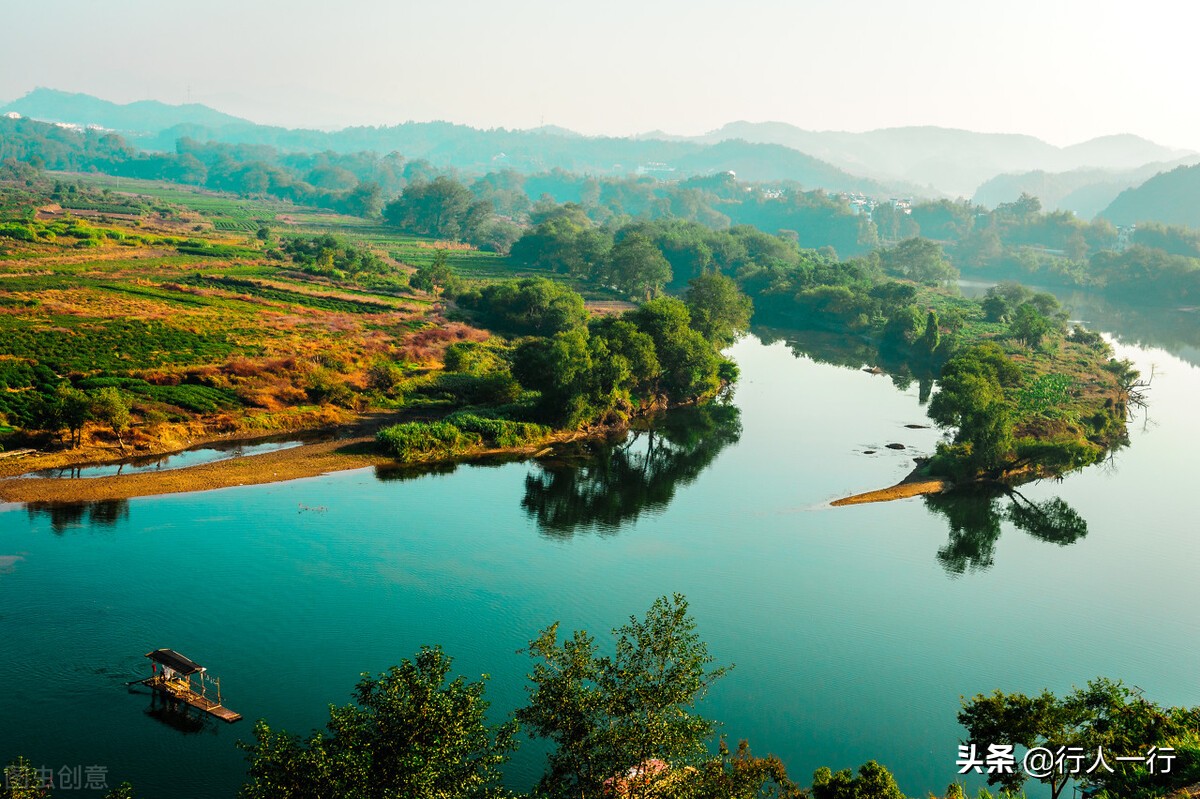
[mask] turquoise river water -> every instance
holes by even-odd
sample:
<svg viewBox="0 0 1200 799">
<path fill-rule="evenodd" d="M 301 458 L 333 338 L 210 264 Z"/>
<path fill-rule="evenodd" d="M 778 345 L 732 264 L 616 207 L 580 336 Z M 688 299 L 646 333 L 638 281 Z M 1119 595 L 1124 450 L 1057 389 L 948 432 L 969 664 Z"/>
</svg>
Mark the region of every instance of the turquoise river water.
<svg viewBox="0 0 1200 799">
<path fill-rule="evenodd" d="M 100 767 L 108 785 L 129 779 L 142 797 L 233 797 L 245 774 L 235 740 L 248 738 L 254 718 L 300 733 L 324 724 L 329 703 L 346 703 L 360 672 L 379 672 L 427 644 L 441 643 L 465 676 L 492 675 L 487 692 L 498 718 L 523 703 L 529 663 L 516 651 L 550 621 L 603 634 L 669 591 L 687 594 L 701 634 L 719 662 L 736 664 L 703 706 L 733 742 L 747 737 L 757 753 L 778 753 L 802 783 L 817 766 L 854 767 L 873 757 L 890 767 L 909 796 L 942 789 L 956 777 L 959 696 L 994 690 L 1064 690 L 1100 675 L 1123 678 L 1160 703 L 1200 705 L 1200 588 L 1193 457 L 1200 448 L 1200 375 L 1191 338 L 1137 331 L 1126 341 L 1113 318 L 1119 352 L 1153 373 L 1152 406 L 1129 422 L 1131 445 L 1082 473 L 1020 489 L 1031 502 L 1060 497 L 1087 522 L 1086 535 L 1061 537 L 1018 530 L 1005 515 L 1007 498 L 901 502 L 833 509 L 830 499 L 895 483 L 940 437 L 926 423 L 917 383 L 901 389 L 889 379 L 795 354 L 821 348 L 795 334 L 769 345 L 752 335 L 732 348 L 743 374 L 730 409 L 681 415 L 660 432 L 588 465 L 510 463 L 404 478 L 367 469 L 278 484 L 74 507 L 0 506 L 0 759 L 22 754 L 46 768 Z M 149 695 L 123 684 L 150 673 L 143 654 L 160 646 L 178 649 L 221 676 L 225 703 L 248 718 L 237 725 L 182 720 L 154 712 Z M 506 771 L 512 787 L 527 788 L 540 771 L 542 751 L 527 744 Z"/>
</svg>

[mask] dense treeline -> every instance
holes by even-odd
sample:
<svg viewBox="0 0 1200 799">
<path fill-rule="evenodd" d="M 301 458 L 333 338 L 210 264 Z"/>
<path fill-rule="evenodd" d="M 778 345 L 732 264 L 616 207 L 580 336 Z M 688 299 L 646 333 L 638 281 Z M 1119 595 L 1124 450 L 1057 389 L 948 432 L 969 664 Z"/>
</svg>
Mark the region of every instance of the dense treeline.
<svg viewBox="0 0 1200 799">
<path fill-rule="evenodd" d="M 770 231 L 785 230 L 809 247 L 830 245 L 845 253 L 860 253 L 876 242 L 868 219 L 854 213 L 844 200 L 821 192 L 804 192 L 798 183 L 755 186 L 739 182 L 729 173 L 680 181 L 661 181 L 651 177 L 591 178 L 556 170 L 531 176 L 506 169 L 459 181 L 452 170 L 438 169 L 421 160 L 406 160 L 399 154 L 317 152 L 309 154 L 283 153 L 269 146 L 203 143 L 184 137 L 175 142 L 174 152 L 140 152 L 119 135 L 92 130 L 80 131 L 24 119 L 0 119 L 0 160 L 53 170 L 96 171 L 122 176 L 166 180 L 251 196 L 269 196 L 368 217 L 378 215 L 391 200 L 387 221 L 415 232 L 470 241 L 505 253 L 528 218 L 532 201 L 545 198 L 553 202 L 579 201 L 596 222 L 625 217 L 657 219 L 677 216 L 718 228 L 749 223 Z"/>
<path fill-rule="evenodd" d="M 931 468 L 958 481 L 998 475 L 1025 466 L 1037 473 L 1061 473 L 1091 463 L 1123 438 L 1124 394 L 1133 378 L 1127 366 L 1110 361 L 1111 352 L 1098 336 L 1067 325 L 1067 314 L 1053 295 L 1002 282 L 976 301 L 942 289 L 958 276 L 939 244 L 916 237 L 848 261 L 838 261 L 833 252 L 804 250 L 792 238 L 769 235 L 745 225 L 719 231 L 681 219 L 629 222 L 617 228 L 592 221 L 578 204 L 536 208 L 538 222 L 514 244 L 511 258 L 519 264 L 565 274 L 643 300 L 690 280 L 689 295 L 703 293 L 726 314 L 737 315 L 739 290 L 753 299 L 756 320 L 763 323 L 849 334 L 871 344 L 865 360 L 883 365 L 898 379 L 921 378 L 923 402 L 929 396 L 929 379 L 940 375 L 942 388 L 930 410 L 933 420 L 954 433 L 954 440 L 940 448 Z M 729 340 L 725 335 L 713 333 L 709 338 Z"/>
<path fill-rule="evenodd" d="M 718 350 L 748 325 L 751 306 L 730 278 L 714 272 L 695 278 L 685 298 L 657 297 L 619 316 L 590 316 L 579 293 L 542 277 L 496 283 L 458 294 L 458 305 L 473 312 L 481 324 L 514 337 L 511 343 L 459 344 L 447 351 L 446 370 L 475 386 L 474 396 L 460 391 L 461 404 L 471 406 L 469 415 L 453 414 L 438 422 L 410 422 L 382 430 L 377 440 L 399 460 L 407 462 L 449 457 L 481 446 L 515 447 L 547 437 L 552 428 L 572 430 L 588 426 L 623 427 L 629 420 L 660 409 L 706 401 L 737 379 L 737 367 Z"/>
<path fill-rule="evenodd" d="M 1191 302 L 1200 296 L 1200 237 L 1195 230 L 1150 222 L 1120 231 L 1103 218 L 1086 223 L 1067 211 L 1043 212 L 1038 198 L 1024 194 L 1019 199 L 991 210 L 964 202 L 939 201 L 912 205 L 909 214 L 898 213 L 886 205 L 877 207 L 874 215 L 881 237 L 920 236 L 944 242 L 948 258 L 964 273 L 977 278 L 1026 281 L 1054 285 L 1099 289 L 1126 302 Z"/>
<path fill-rule="evenodd" d="M 119 135 L 90 129 L 82 131 L 25 119 L 4 119 L 0 119 L 0 161 L 23 163 L 38 169 L 61 171 L 95 171 L 122 177 L 163 180 L 250 196 L 266 196 L 328 208 L 354 215 L 371 216 L 379 213 L 384 197 L 380 179 L 395 184 L 402 159 L 364 154 L 345 156 L 319 154 L 308 156 L 281 156 L 268 149 L 242 145 L 203 145 L 181 138 L 174 152 L 153 153 L 137 150 Z M 359 178 L 352 169 L 371 178 Z"/>
<path fill-rule="evenodd" d="M 829 248 L 819 251 L 802 249 L 793 237 L 772 235 L 743 224 L 722 231 L 681 219 L 631 221 L 617 228 L 592 222 L 579 204 L 535 208 L 536 223 L 513 246 L 511 258 L 518 265 L 564 274 L 639 299 L 679 290 L 700 280 L 694 292 L 718 287 L 709 275 L 723 275 L 754 301 L 759 322 L 850 331 L 877 338 L 882 348 L 927 370 L 944 360 L 952 349 L 952 341 L 972 303 L 940 295 L 941 315 L 929 305 L 928 288 L 943 286 L 957 276 L 937 244 L 916 238 L 844 263 Z M 735 297 L 713 295 L 710 300 L 732 313 Z"/>
<path fill-rule="evenodd" d="M 990 210 L 966 201 L 868 202 L 870 213 L 855 211 L 846 198 L 808 190 L 793 182 L 745 183 L 726 173 L 662 181 L 649 176 L 603 177 L 576 174 L 557 169 L 531 175 L 505 169 L 468 178 L 395 153 L 349 152 L 285 153 L 266 145 L 202 143 L 185 137 L 176 140 L 174 152 L 142 153 L 117 135 L 93 130 L 78 131 L 23 119 L 0 119 L 0 162 L 8 162 L 10 171 L 23 164 L 55 170 L 95 170 L 116 175 L 169 180 L 252 196 L 269 196 L 373 218 L 384 211 L 387 222 L 410 231 L 469 243 L 506 253 L 527 226 L 541 227 L 545 208 L 573 203 L 581 215 L 611 232 L 635 221 L 687 220 L 717 231 L 745 224 L 789 238 L 806 249 L 830 247 L 843 256 L 863 256 L 878 247 L 921 237 L 941 243 L 951 264 L 974 276 L 1101 288 L 1126 300 L 1159 301 L 1200 297 L 1200 269 L 1193 231 L 1148 223 L 1124 233 L 1102 218 L 1086 223 L 1068 212 L 1043 212 L 1038 198 L 1028 195 Z"/>
</svg>

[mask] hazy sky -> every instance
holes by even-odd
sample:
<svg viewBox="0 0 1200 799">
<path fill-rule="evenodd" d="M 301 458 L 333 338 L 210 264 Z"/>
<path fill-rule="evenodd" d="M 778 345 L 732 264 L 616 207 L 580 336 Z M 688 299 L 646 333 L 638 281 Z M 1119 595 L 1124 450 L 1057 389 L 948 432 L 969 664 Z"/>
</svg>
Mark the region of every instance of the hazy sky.
<svg viewBox="0 0 1200 799">
<path fill-rule="evenodd" d="M 0 101 L 12 100 L 37 85 L 85 92 L 121 102 L 150 98 L 177 103 L 192 99 L 260 122 L 323 127 L 443 119 L 484 127 L 557 124 L 587 133 L 627 134 L 655 129 L 696 134 L 736 119 L 786 121 L 808 129 L 864 130 L 889 126 L 929 124 L 984 131 L 1029 133 L 1062 145 L 1109 133 L 1133 132 L 1169 145 L 1200 149 L 1200 103 L 1196 102 L 1196 32 L 1200 5 L 1194 2 L 1025 0 L 616 0 L 582 3 L 565 0 L 436 0 L 418 3 L 401 0 L 204 0 L 61 0 L 53 4 L 0 0 L 8 34 L 0 51 Z"/>
</svg>

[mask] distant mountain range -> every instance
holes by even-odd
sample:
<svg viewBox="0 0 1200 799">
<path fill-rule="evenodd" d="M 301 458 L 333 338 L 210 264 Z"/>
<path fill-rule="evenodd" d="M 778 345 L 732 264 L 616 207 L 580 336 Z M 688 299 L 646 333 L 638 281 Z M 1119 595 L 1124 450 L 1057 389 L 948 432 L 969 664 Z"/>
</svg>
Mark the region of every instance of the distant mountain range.
<svg viewBox="0 0 1200 799">
<path fill-rule="evenodd" d="M 933 187 L 950 196 L 972 197 L 979 185 L 1002 173 L 1037 171 L 1058 172 L 1087 168 L 1122 170 L 1154 162 L 1169 162 L 1194 153 L 1171 149 L 1131 134 L 1106 136 L 1067 147 L 1058 147 L 1031 136 L 1012 134 L 989 134 L 935 127 L 890 128 L 861 133 L 807 131 L 782 122 L 755 123 L 740 121 L 688 141 L 712 142 L 735 138 L 751 142 L 780 144 L 819 158 L 851 173 Z"/>
<path fill-rule="evenodd" d="M 993 208 L 998 204 L 1017 200 L 1022 193 L 1038 196 L 1046 210 L 1069 210 L 1084 219 L 1090 219 L 1101 213 L 1123 191 L 1140 185 L 1157 174 L 1169 171 L 1181 165 L 1190 165 L 1200 162 L 1200 154 L 1194 154 L 1172 162 L 1156 162 L 1125 170 L 1081 169 L 1057 173 L 1041 171 L 999 175 L 981 185 L 972 199 L 975 203 Z"/>
<path fill-rule="evenodd" d="M 682 177 L 732 170 L 745 179 L 759 181 L 794 181 L 809 189 L 887 196 L 922 194 L 918 187 L 900 182 L 883 182 L 848 173 L 814 157 L 776 145 L 729 141 L 711 143 L 585 136 L 550 125 L 527 131 L 499 129 L 482 130 L 445 122 L 411 122 L 389 127 L 354 127 L 332 132 L 264 126 L 198 105 L 176 106 L 150 101 L 120 105 L 84 95 L 39 89 L 1 108 L 0 113 L 14 113 L 40 120 L 81 125 L 97 125 L 119 132 L 141 148 L 172 152 L 179 137 L 235 144 L 269 145 L 283 151 L 398 152 L 410 160 L 425 159 L 438 166 L 449 166 L 472 173 L 510 168 L 523 172 L 540 172 L 559 168 L 573 172 L 609 175 L 646 173 L 661 177 Z"/>
<path fill-rule="evenodd" d="M 331 132 L 260 125 L 198 104 L 174 105 L 148 100 L 121 105 L 87 95 L 38 88 L 0 110 L 45 121 L 98 126 L 120 132 L 137 145 L 152 150 L 173 150 L 179 137 L 235 144 L 269 145 L 283 151 L 393 152 L 474 173 L 510 168 L 527 173 L 558 169 L 601 175 L 648 173 L 665 179 L 732 170 L 742 179 L 757 181 L 796 181 L 806 188 L 840 192 L 859 192 L 878 197 L 971 197 L 988 206 L 1015 199 L 1023 190 L 1041 197 L 1046 208 L 1064 208 L 1089 218 L 1112 203 L 1119 194 L 1176 165 L 1200 162 L 1200 154 L 1166 147 L 1133 135 L 1108 136 L 1061 148 L 1027 135 L 989 134 L 934 127 L 891 128 L 861 133 L 809 131 L 782 122 L 735 122 L 701 136 L 683 137 L 656 132 L 626 138 L 585 136 L 553 125 L 530 130 L 480 129 L 443 122 L 411 122 L 389 127 L 353 127 Z"/>
<path fill-rule="evenodd" d="M 0 108 L 0 113 L 17 113 L 23 116 L 43 121 L 83 125 L 94 125 L 128 134 L 151 134 L 181 124 L 216 126 L 236 124 L 253 125 L 247 120 L 226 114 L 200 104 L 172 105 L 153 100 L 139 101 L 123 105 L 94 97 L 90 95 L 39 88 Z"/>
<path fill-rule="evenodd" d="M 1188 166 L 1181 166 L 1153 177 L 1136 187 L 1124 190 L 1099 216 L 1119 225 L 1127 225 L 1151 221 L 1200 229 L 1200 164 Z"/>
</svg>

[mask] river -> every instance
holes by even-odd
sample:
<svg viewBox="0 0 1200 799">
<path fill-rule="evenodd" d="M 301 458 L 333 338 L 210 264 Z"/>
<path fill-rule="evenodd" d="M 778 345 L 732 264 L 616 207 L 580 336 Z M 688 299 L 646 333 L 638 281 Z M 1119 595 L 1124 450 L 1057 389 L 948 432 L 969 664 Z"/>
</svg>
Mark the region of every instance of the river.
<svg viewBox="0 0 1200 799">
<path fill-rule="evenodd" d="M 1120 353 L 1154 374 L 1149 407 L 1130 422 L 1130 446 L 1082 473 L 1020 489 L 1032 503 L 1060 497 L 1087 525 L 1059 532 L 1013 523 L 1006 498 L 924 499 L 832 509 L 830 499 L 892 484 L 939 440 L 924 418 L 920 389 L 841 365 L 854 359 L 807 335 L 775 331 L 745 338 L 731 349 L 743 372 L 730 408 L 681 415 L 665 430 L 590 464 L 464 466 L 422 477 L 361 470 L 284 483 L 75 507 L 0 507 L 0 758 L 23 754 L 47 769 L 98 766 L 109 785 L 129 779 L 140 796 L 193 799 L 235 795 L 246 765 L 234 741 L 249 738 L 254 718 L 303 734 L 325 722 L 329 703 L 346 703 L 360 672 L 379 672 L 427 644 L 443 644 L 461 674 L 492 674 L 487 693 L 498 718 L 524 702 L 528 659 L 516 652 L 550 621 L 602 634 L 671 591 L 684 593 L 717 662 L 736 665 L 703 706 L 733 742 L 748 737 L 756 753 L 775 752 L 804 785 L 816 767 L 850 768 L 874 758 L 891 768 L 907 795 L 941 790 L 956 777 L 959 696 L 992 691 L 1065 691 L 1099 675 L 1123 678 L 1160 703 L 1200 705 L 1195 676 L 1200 649 L 1200 537 L 1195 535 L 1191 456 L 1200 446 L 1200 378 L 1190 341 L 1132 333 L 1109 327 Z M 150 697 L 123 685 L 150 672 L 143 654 L 158 647 L 176 648 L 220 675 L 226 704 L 248 718 L 237 725 L 184 723 L 152 712 Z M 542 750 L 527 744 L 506 771 L 513 788 L 528 788 L 540 770 Z"/>
</svg>

